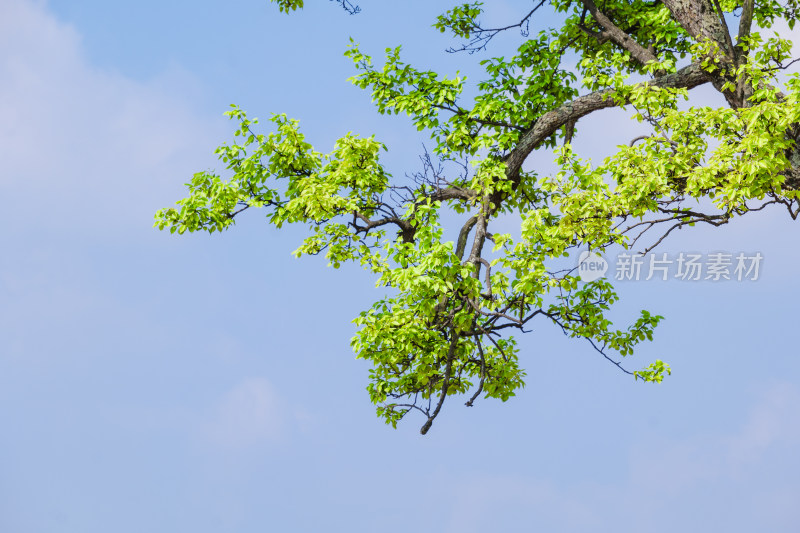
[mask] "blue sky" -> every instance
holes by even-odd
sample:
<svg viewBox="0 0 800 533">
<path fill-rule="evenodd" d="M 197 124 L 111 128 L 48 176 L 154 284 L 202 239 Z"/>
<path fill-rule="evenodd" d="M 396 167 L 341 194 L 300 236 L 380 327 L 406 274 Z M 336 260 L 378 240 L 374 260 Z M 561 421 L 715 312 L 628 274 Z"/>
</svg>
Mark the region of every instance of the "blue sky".
<svg viewBox="0 0 800 533">
<path fill-rule="evenodd" d="M 330 2 L 310 1 L 307 9 L 286 18 L 264 0 L 217 2 L 135 2 L 0 0 L 0 224 L 0 524 L 2 533 L 116 532 L 421 531 L 797 531 L 800 526 L 800 392 L 797 332 L 800 250 L 797 226 L 782 212 L 757 214 L 720 229 L 683 231 L 665 244 L 664 252 L 759 252 L 765 257 L 758 282 L 620 282 L 619 318 L 631 319 L 642 307 L 666 316 L 654 339 L 625 364 L 638 369 L 659 356 L 672 364 L 674 375 L 658 386 L 640 384 L 544 322 L 521 340 L 521 360 L 528 372 L 527 387 L 510 402 L 482 401 L 470 410 L 452 400 L 426 437 L 418 435 L 422 420 L 411 418 L 394 430 L 377 420 L 365 390 L 368 367 L 350 351 L 351 319 L 380 295 L 368 274 L 353 268 L 327 269 L 322 258 L 293 259 L 303 228 L 271 229 L 259 214 L 250 214 L 224 235 L 171 235 L 152 229 L 152 213 L 180 198 L 191 173 L 216 166 L 212 149 L 230 138 L 233 126 L 221 115 L 232 102 L 262 119 L 277 111 L 295 117 L 321 152 L 347 131 L 376 136 L 391 147 L 385 162 L 396 175 L 416 170 L 422 140 L 404 118 L 377 116 L 366 94 L 345 81 L 354 72 L 343 54 L 350 35 L 376 57 L 385 47 L 403 44 L 406 57 L 420 67 L 471 73 L 480 57 L 445 55 L 449 42 L 429 26 L 447 2 L 362 3 L 363 13 L 351 18 Z M 601 158 L 636 134 L 624 111 L 610 111 L 587 120 L 580 137 L 582 153 Z M 515 20 L 528 3 L 497 1 L 495 18 L 501 22 Z M 493 54 L 506 53 L 517 36 L 499 38 Z M 531 168 L 551 169 L 545 155 L 530 160 Z M 700 91 L 698 102 L 713 102 L 713 94 Z"/>
</svg>

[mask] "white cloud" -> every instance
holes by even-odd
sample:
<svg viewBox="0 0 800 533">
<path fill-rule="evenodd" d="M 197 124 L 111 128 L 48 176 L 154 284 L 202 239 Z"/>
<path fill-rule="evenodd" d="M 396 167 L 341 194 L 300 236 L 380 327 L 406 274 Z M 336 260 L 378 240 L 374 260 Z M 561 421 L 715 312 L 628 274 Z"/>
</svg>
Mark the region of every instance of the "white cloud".
<svg viewBox="0 0 800 533">
<path fill-rule="evenodd" d="M 67 324 L 76 323 L 81 331 L 110 316 L 109 309 L 127 308 L 129 303 L 122 298 L 115 302 L 97 286 L 97 269 L 104 275 L 136 274 L 136 251 L 112 267 L 98 267 L 97 257 L 113 246 L 132 251 L 134 238 L 153 240 L 158 236 L 152 226 L 154 212 L 181 197 L 187 177 L 213 162 L 213 148 L 224 136 L 225 119 L 215 109 L 208 118 L 193 110 L 192 96 L 198 83 L 176 67 L 152 80 L 141 81 L 94 67 L 87 58 L 78 30 L 56 19 L 43 2 L 29 0 L 0 0 L 0 196 L 4 202 L 0 215 L 0 316 L 4 324 L 2 356 L 51 353 L 41 344 L 67 328 L 70 340 L 78 336 Z"/>
<path fill-rule="evenodd" d="M 234 387 L 218 402 L 204 428 L 204 434 L 210 443 L 227 450 L 238 451 L 268 444 L 281 440 L 286 427 L 285 408 L 272 385 L 264 378 L 257 377 L 245 379 Z"/>
<path fill-rule="evenodd" d="M 795 385 L 787 383 L 777 383 L 760 391 L 738 429 L 727 434 L 703 434 L 680 440 L 653 440 L 637 445 L 631 464 L 631 480 L 637 491 L 655 490 L 664 495 L 677 495 L 704 482 L 721 483 L 731 481 L 753 473 L 741 471 L 744 466 L 752 466 L 757 469 L 759 465 L 774 460 L 768 453 L 772 448 L 786 448 L 800 444 L 800 392 Z"/>
<path fill-rule="evenodd" d="M 772 446 L 779 443 L 800 445 L 800 393 L 795 386 L 784 383 L 780 383 L 763 392 L 761 400 L 753 407 L 747 420 L 739 433 L 730 438 L 728 445 L 728 462 L 732 469 L 758 463 Z"/>
<path fill-rule="evenodd" d="M 796 466 L 795 451 L 800 443 L 800 390 L 793 384 L 779 383 L 761 390 L 737 430 L 722 434 L 696 434 L 680 439 L 671 439 L 656 435 L 628 444 L 630 458 L 626 473 L 622 472 L 617 482 L 569 482 L 490 473 L 491 462 L 487 462 L 485 475 L 467 470 L 447 476 L 439 472 L 427 480 L 433 494 L 451 494 L 446 531 L 470 532 L 513 529 L 515 524 L 527 523 L 526 529 L 557 529 L 561 531 L 649 531 L 702 530 L 701 524 L 716 523 L 721 531 L 752 531 L 752 524 L 764 524 L 767 529 L 777 531 L 800 520 L 800 514 L 793 503 L 800 494 L 795 475 L 776 476 L 765 471 Z"/>
<path fill-rule="evenodd" d="M 25 0 L 0 1 L 0 190 L 9 201 L 0 218 L 17 226 L 23 216 L 27 227 L 46 227 L 55 231 L 114 229 L 151 222 L 154 209 L 170 203 L 184 179 L 210 162 L 215 141 L 223 138 L 221 115 L 210 121 L 193 114 L 187 92 L 195 94 L 196 81 L 177 67 L 146 83 L 95 68 L 87 60 L 77 30 L 53 18 L 42 3 Z M 196 167 L 188 167 L 186 162 L 196 161 Z"/>
</svg>

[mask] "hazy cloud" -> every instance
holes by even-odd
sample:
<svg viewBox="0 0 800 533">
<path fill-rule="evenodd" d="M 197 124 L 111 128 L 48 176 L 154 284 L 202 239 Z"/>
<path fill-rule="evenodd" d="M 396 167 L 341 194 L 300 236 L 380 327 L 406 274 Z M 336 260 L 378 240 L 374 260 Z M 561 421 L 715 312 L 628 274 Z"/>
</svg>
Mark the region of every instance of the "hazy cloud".
<svg viewBox="0 0 800 533">
<path fill-rule="evenodd" d="M 135 81 L 117 73 L 100 70 L 88 64 L 79 34 L 70 26 L 55 19 L 40 2 L 5 0 L 0 3 L 0 189 L 5 197 L 14 199 L 0 217 L 10 223 L 26 215 L 26 228 L 44 227 L 56 231 L 80 229 L 81 236 L 90 231 L 151 223 L 153 211 L 180 183 L 175 176 L 187 177 L 200 168 L 188 169 L 185 161 L 209 162 L 214 140 L 221 137 L 222 116 L 214 123 L 200 119 L 190 110 L 193 78 L 177 68 L 147 82 Z M 29 217 L 34 209 L 38 216 Z"/>
<path fill-rule="evenodd" d="M 747 416 L 736 431 L 726 434 L 693 435 L 684 439 L 671 439 L 655 436 L 632 443 L 619 443 L 631 450 L 628 471 L 618 482 L 570 484 L 525 476 L 459 473 L 449 477 L 440 473 L 429 480 L 436 494 L 452 494 L 447 531 L 465 533 L 487 530 L 514 530 L 522 523 L 565 531 L 583 531 L 596 529 L 599 524 L 615 524 L 619 531 L 647 531 L 662 532 L 698 529 L 701 524 L 736 525 L 739 530 L 747 524 L 770 524 L 776 531 L 788 524 L 797 524 L 800 516 L 792 503 L 800 493 L 793 482 L 766 485 L 764 481 L 771 478 L 762 471 L 777 462 L 795 461 L 794 452 L 800 442 L 800 392 L 794 384 L 780 383 L 764 389 L 758 394 Z"/>
<path fill-rule="evenodd" d="M 204 430 L 205 436 L 213 444 L 229 450 L 241 450 L 278 441 L 283 436 L 286 423 L 284 414 L 285 408 L 274 388 L 265 378 L 255 377 L 244 380 L 227 392 L 214 408 Z"/>
</svg>

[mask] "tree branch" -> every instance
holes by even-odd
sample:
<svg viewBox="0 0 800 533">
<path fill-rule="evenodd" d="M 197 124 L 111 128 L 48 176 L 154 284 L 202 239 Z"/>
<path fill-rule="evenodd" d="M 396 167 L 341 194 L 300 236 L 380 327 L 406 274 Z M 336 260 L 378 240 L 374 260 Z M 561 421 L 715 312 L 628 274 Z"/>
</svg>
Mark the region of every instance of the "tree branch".
<svg viewBox="0 0 800 533">
<path fill-rule="evenodd" d="M 513 179 L 517 179 L 523 163 L 530 153 L 542 142 L 555 133 L 557 129 L 572 120 L 576 120 L 598 110 L 618 106 L 617 102 L 611 97 L 615 90 L 610 88 L 594 92 L 577 98 L 557 108 L 542 115 L 528 131 L 522 135 L 516 147 L 506 157 L 507 170 L 505 174 Z M 692 64 L 673 73 L 664 75 L 656 79 L 638 84 L 666 88 L 684 88 L 691 89 L 711 81 L 709 75 L 701 69 L 698 64 Z"/>
<path fill-rule="evenodd" d="M 581 0 L 584 6 L 604 30 L 604 31 L 593 36 L 600 38 L 607 38 L 630 53 L 633 58 L 643 65 L 650 61 L 658 61 L 653 52 L 643 47 L 617 26 L 604 14 L 600 12 L 592 0 Z M 587 28 L 581 27 L 584 31 L 589 32 Z"/>
<path fill-rule="evenodd" d="M 728 48 L 728 43 L 730 39 L 730 35 L 726 30 L 711 0 L 663 0 L 664 5 L 668 8 L 674 18 L 696 41 L 700 42 L 709 39 L 716 43 L 729 54 L 730 59 L 734 58 L 733 50 Z"/>
<path fill-rule="evenodd" d="M 743 40 L 749 36 L 751 31 L 753 18 L 754 6 L 754 0 L 744 0 L 742 8 L 743 8 L 740 20 L 737 38 L 737 48 L 739 48 L 743 42 Z"/>
<path fill-rule="evenodd" d="M 466 51 L 471 54 L 486 48 L 490 41 L 499 33 L 514 28 L 520 28 L 522 35 L 527 37 L 530 20 L 534 13 L 545 4 L 546 0 L 540 0 L 538 4 L 525 15 L 518 23 L 498 28 L 482 28 L 476 24 L 473 25 L 472 30 L 473 38 L 466 44 L 462 45 L 460 49 L 450 48 L 446 52 L 452 53 Z"/>
<path fill-rule="evenodd" d="M 448 352 L 444 378 L 442 385 L 442 392 L 438 402 L 432 414 L 429 415 L 427 420 L 420 430 L 421 435 L 425 435 L 431 427 L 434 420 L 440 411 L 446 397 L 452 370 L 452 365 L 460 336 L 456 335 L 455 328 L 451 326 L 450 331 L 450 346 Z"/>
</svg>

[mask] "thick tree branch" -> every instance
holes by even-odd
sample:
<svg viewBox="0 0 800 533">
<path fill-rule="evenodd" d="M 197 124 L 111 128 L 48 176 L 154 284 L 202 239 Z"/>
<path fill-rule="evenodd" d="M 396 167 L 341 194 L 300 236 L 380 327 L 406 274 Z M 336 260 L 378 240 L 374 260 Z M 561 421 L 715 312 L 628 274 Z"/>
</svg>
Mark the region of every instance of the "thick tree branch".
<svg viewBox="0 0 800 533">
<path fill-rule="evenodd" d="M 663 0 L 664 4 L 672 14 L 674 19 L 698 42 L 710 39 L 715 42 L 732 60 L 734 56 L 733 50 L 729 48 L 730 36 L 713 5 L 711 0 Z"/>
<path fill-rule="evenodd" d="M 398 227 L 405 242 L 414 242 L 414 235 L 415 231 L 413 226 L 406 220 L 396 217 L 387 217 L 374 221 L 358 212 L 353 212 L 354 219 L 351 224 L 355 229 L 357 234 L 363 232 L 368 233 L 371 229 L 389 224 L 394 224 Z M 356 218 L 362 221 L 367 225 L 361 226 L 356 224 Z"/>
<path fill-rule="evenodd" d="M 735 57 L 735 51 L 733 43 L 731 37 L 730 30 L 725 19 L 724 14 L 718 0 L 713 0 L 713 5 L 716 11 L 720 21 L 724 35 L 726 47 L 730 52 L 731 56 Z"/>
<path fill-rule="evenodd" d="M 618 105 L 612 97 L 614 90 L 609 88 L 591 93 L 577 98 L 541 116 L 532 127 L 526 133 L 522 135 L 515 149 L 510 152 L 506 158 L 507 169 L 505 174 L 514 180 L 518 176 L 523 163 L 530 153 L 542 142 L 555 133 L 557 129 L 571 121 L 576 120 L 597 110 L 614 107 Z M 696 64 L 692 64 L 673 73 L 665 75 L 650 81 L 639 84 L 665 88 L 684 88 L 691 89 L 710 81 L 709 75 Z"/>
<path fill-rule="evenodd" d="M 449 188 L 439 189 L 430 194 L 429 196 L 433 201 L 460 200 L 469 201 L 476 197 L 476 193 L 472 190 L 459 187 L 447 187 Z"/>
<path fill-rule="evenodd" d="M 748 37 L 751 31 L 754 8 L 754 0 L 744 0 L 743 5 L 743 10 L 741 15 L 737 39 L 737 44 L 741 43 L 743 38 Z"/>
<path fill-rule="evenodd" d="M 607 38 L 630 53 L 633 58 L 643 65 L 650 61 L 656 61 L 657 59 L 653 52 L 645 48 L 638 43 L 629 35 L 623 31 L 617 26 L 604 14 L 600 12 L 592 0 L 581 0 L 585 7 L 603 29 L 604 31 L 594 36 L 602 39 Z M 583 27 L 584 31 L 588 31 Z"/>
<path fill-rule="evenodd" d="M 477 222 L 479 217 L 473 216 L 467 221 L 461 229 L 459 235 L 455 252 L 457 257 L 461 260 L 465 251 L 468 236 L 470 232 Z"/>
</svg>

